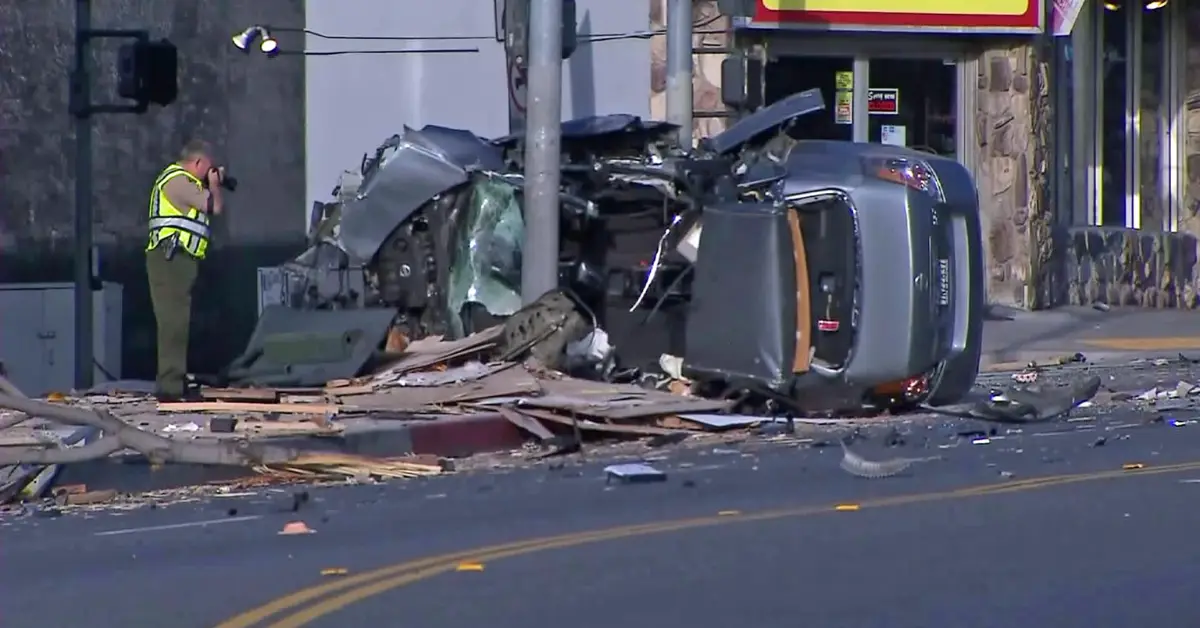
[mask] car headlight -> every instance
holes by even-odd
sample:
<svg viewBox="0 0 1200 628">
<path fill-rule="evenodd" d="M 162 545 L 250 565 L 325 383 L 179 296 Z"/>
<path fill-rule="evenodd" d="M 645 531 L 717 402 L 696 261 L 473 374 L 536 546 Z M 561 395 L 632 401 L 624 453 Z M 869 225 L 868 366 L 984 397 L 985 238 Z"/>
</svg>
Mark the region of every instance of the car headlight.
<svg viewBox="0 0 1200 628">
<path fill-rule="evenodd" d="M 864 174 L 882 180 L 903 185 L 927 194 L 939 202 L 945 202 L 945 196 L 935 173 L 930 165 L 926 162 L 921 160 L 901 157 L 880 157 L 864 159 Z"/>
</svg>

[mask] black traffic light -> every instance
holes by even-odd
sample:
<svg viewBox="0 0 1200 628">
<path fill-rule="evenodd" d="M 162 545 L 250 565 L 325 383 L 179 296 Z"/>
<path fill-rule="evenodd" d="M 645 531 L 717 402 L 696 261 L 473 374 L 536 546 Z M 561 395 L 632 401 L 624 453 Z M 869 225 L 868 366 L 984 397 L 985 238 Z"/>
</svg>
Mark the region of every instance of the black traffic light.
<svg viewBox="0 0 1200 628">
<path fill-rule="evenodd" d="M 118 57 L 118 93 L 120 97 L 136 101 L 139 107 L 143 108 L 152 103 L 162 106 L 168 106 L 176 100 L 178 93 L 177 70 L 178 56 L 177 47 L 166 39 L 156 41 L 140 40 L 120 46 Z"/>
</svg>

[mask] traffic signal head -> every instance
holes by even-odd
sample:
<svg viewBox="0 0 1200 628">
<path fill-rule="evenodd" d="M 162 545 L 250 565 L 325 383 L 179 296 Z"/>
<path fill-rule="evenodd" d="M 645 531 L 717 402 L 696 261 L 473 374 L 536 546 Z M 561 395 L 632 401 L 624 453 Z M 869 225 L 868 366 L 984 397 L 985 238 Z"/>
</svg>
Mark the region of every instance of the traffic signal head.
<svg viewBox="0 0 1200 628">
<path fill-rule="evenodd" d="M 118 93 L 120 97 L 136 101 L 138 105 L 144 107 L 151 103 L 163 106 L 169 105 L 176 100 L 178 93 L 177 71 L 178 55 L 175 45 L 164 39 L 157 41 L 140 40 L 120 47 L 118 55 Z"/>
</svg>

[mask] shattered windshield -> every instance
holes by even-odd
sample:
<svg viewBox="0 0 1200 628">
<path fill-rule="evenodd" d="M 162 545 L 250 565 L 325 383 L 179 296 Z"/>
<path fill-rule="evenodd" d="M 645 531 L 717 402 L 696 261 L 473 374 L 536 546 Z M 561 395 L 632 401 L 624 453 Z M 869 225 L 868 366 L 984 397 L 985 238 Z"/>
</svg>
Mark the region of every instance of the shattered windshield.
<svg viewBox="0 0 1200 628">
<path fill-rule="evenodd" d="M 520 294 L 522 247 L 524 228 L 522 209 L 514 185 L 499 179 L 480 175 L 473 179 L 470 204 L 463 228 L 458 231 L 454 248 L 454 262 L 451 268 L 448 300 L 449 310 L 457 315 L 467 303 L 479 303 L 495 316 L 508 316 L 517 311 L 522 305 Z M 463 324 L 459 316 L 451 316 L 455 333 L 463 334 Z"/>
</svg>

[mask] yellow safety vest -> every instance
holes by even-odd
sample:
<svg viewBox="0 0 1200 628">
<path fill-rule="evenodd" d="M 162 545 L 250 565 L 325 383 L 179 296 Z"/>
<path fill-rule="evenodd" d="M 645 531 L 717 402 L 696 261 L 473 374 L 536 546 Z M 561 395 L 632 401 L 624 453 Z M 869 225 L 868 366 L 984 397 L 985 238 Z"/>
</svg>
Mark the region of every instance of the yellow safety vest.
<svg viewBox="0 0 1200 628">
<path fill-rule="evenodd" d="M 187 208 L 185 212 L 174 206 L 162 189 L 168 181 L 181 176 L 186 178 L 199 187 L 203 187 L 203 182 L 178 164 L 171 164 L 158 177 L 153 186 L 149 210 L 149 241 L 146 251 L 154 250 L 162 241 L 172 237 L 177 237 L 179 247 L 197 259 L 204 259 L 210 236 L 209 218 L 207 214 L 194 208 Z"/>
</svg>

